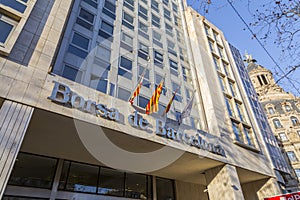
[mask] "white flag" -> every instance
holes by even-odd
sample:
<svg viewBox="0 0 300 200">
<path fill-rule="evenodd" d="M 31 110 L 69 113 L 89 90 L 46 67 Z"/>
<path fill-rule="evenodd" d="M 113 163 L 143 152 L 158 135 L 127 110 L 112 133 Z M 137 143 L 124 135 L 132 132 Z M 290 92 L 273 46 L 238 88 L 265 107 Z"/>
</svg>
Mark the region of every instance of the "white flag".
<svg viewBox="0 0 300 200">
<path fill-rule="evenodd" d="M 182 112 L 179 118 L 179 124 L 181 124 L 183 119 L 190 116 L 193 104 L 193 99 L 194 101 L 195 92 L 191 98 Z"/>
</svg>

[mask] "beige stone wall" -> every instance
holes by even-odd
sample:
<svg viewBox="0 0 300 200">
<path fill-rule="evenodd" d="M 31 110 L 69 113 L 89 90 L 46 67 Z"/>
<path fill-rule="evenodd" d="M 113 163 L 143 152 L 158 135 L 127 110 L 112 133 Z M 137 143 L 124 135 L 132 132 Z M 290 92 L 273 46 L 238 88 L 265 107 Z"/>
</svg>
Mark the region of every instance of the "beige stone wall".
<svg viewBox="0 0 300 200">
<path fill-rule="evenodd" d="M 194 200 L 208 200 L 208 194 L 205 186 L 202 185 L 189 183 L 180 181 L 176 181 L 175 183 L 176 193 L 176 199 L 179 200 L 189 200 L 187 199 Z"/>
</svg>

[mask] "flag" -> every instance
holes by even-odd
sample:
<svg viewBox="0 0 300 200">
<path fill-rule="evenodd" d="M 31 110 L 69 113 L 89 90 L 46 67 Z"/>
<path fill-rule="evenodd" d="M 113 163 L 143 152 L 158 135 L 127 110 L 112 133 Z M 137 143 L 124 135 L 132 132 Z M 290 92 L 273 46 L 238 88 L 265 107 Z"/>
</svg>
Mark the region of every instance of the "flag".
<svg viewBox="0 0 300 200">
<path fill-rule="evenodd" d="M 163 78 L 161 82 L 158 86 L 154 92 L 150 100 L 146 106 L 146 114 L 148 114 L 148 115 L 154 112 L 157 112 L 158 110 L 158 105 L 159 99 L 162 91 L 164 80 L 163 82 Z"/>
<path fill-rule="evenodd" d="M 178 88 L 174 91 L 173 95 L 168 104 L 165 110 L 164 111 L 162 116 L 163 116 L 168 113 L 171 107 L 173 101 L 176 95 L 176 94 L 178 91 L 180 87 L 179 85 Z"/>
<path fill-rule="evenodd" d="M 139 95 L 141 87 L 142 87 L 142 85 L 144 77 L 144 71 L 143 74 L 142 74 L 138 84 L 135 89 L 135 90 L 129 100 L 128 100 L 131 105 L 133 105 L 135 97 L 137 97 Z"/>
<path fill-rule="evenodd" d="M 179 124 L 181 124 L 183 119 L 190 116 L 193 104 L 193 99 L 194 101 L 195 92 L 191 98 L 182 112 L 179 118 Z"/>
</svg>

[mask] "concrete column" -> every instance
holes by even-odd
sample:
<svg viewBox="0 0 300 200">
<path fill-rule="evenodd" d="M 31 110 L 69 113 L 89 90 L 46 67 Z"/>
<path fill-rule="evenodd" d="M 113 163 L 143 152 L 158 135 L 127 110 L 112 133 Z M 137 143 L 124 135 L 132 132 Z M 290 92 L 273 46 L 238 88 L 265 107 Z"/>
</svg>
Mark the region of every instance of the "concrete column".
<svg viewBox="0 0 300 200">
<path fill-rule="evenodd" d="M 235 167 L 227 164 L 227 165 L 219 167 L 218 167 L 205 171 L 206 181 L 207 179 L 207 185 L 209 197 L 210 200 L 228 199 L 233 200 L 244 200 L 244 198 L 238 175 Z"/>
<path fill-rule="evenodd" d="M 275 178 L 268 178 L 266 179 L 260 180 L 242 184 L 243 192 L 244 190 L 244 195 L 246 200 L 262 200 L 266 197 L 274 196 L 277 195 L 281 194 L 281 191 L 277 182 Z"/>
<path fill-rule="evenodd" d="M 21 104 L 6 100 L 3 104 L 0 110 L 0 198 L 2 198 L 7 183 L 21 145 L 26 131 L 32 115 L 34 108 Z"/>
</svg>

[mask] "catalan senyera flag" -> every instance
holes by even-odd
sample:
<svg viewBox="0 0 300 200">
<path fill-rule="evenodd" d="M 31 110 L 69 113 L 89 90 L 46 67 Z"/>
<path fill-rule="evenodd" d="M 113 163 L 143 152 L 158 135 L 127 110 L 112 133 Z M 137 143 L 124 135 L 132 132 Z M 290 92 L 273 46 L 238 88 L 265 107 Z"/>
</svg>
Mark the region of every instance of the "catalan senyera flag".
<svg viewBox="0 0 300 200">
<path fill-rule="evenodd" d="M 171 107 L 173 101 L 175 97 L 177 92 L 178 92 L 179 88 L 179 86 L 174 92 L 172 97 L 169 102 L 165 110 L 164 111 L 162 116 L 163 116 L 168 113 Z"/>
<path fill-rule="evenodd" d="M 158 104 L 159 100 L 162 90 L 164 81 L 162 80 L 161 82 L 156 89 L 150 100 L 146 106 L 146 114 L 148 114 L 148 115 L 154 112 L 157 112 L 158 110 Z"/>
<path fill-rule="evenodd" d="M 135 97 L 137 97 L 139 95 L 141 87 L 142 87 L 142 85 L 144 77 L 144 72 L 141 76 L 141 77 L 137 86 L 136 86 L 135 90 L 129 100 L 129 102 L 132 106 L 133 105 Z"/>
</svg>

